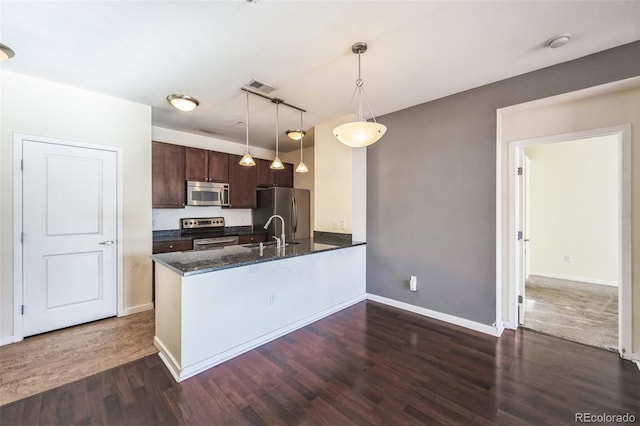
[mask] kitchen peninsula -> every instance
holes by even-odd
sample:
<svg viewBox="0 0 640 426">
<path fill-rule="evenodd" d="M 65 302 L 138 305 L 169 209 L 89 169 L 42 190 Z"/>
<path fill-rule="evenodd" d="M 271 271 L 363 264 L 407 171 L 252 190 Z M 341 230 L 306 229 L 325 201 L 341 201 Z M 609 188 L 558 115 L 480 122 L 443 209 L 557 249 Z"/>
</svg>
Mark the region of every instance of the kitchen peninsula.
<svg viewBox="0 0 640 426">
<path fill-rule="evenodd" d="M 252 244 L 241 246 L 231 246 L 210 250 L 154 254 L 156 289 L 156 334 L 154 340 L 160 356 L 178 382 L 247 351 L 365 299 L 365 244 L 356 242 L 334 242 L 322 244 L 310 239 L 302 239 L 278 249 L 273 245 Z"/>
</svg>

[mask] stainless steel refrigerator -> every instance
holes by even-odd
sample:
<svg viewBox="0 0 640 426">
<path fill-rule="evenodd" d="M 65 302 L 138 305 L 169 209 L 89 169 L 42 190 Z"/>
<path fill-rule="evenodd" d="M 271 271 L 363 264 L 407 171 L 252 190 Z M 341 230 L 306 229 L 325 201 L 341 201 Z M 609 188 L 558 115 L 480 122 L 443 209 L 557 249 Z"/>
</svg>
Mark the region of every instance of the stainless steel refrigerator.
<svg viewBox="0 0 640 426">
<path fill-rule="evenodd" d="M 277 187 L 271 187 L 273 188 L 257 189 L 257 208 L 252 211 L 254 229 L 262 229 L 268 220 L 273 215 L 280 215 L 284 219 L 286 240 L 289 241 L 310 237 L 310 190 L 300 189 Z M 279 236 L 282 234 L 281 221 L 278 219 L 273 219 L 268 229 L 268 240 L 272 240 L 273 236 Z"/>
</svg>

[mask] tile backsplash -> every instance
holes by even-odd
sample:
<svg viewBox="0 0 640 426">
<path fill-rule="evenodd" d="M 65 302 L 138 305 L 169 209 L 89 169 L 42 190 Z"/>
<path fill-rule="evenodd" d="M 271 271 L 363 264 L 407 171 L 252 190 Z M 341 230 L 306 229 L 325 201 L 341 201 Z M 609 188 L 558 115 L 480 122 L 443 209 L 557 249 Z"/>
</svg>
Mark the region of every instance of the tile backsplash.
<svg viewBox="0 0 640 426">
<path fill-rule="evenodd" d="M 251 209 L 232 209 L 217 207 L 202 207 L 186 206 L 185 208 L 179 209 L 153 209 L 152 231 L 180 229 L 180 219 L 185 218 L 216 217 L 225 217 L 225 226 L 250 226 L 252 223 L 252 218 Z"/>
</svg>

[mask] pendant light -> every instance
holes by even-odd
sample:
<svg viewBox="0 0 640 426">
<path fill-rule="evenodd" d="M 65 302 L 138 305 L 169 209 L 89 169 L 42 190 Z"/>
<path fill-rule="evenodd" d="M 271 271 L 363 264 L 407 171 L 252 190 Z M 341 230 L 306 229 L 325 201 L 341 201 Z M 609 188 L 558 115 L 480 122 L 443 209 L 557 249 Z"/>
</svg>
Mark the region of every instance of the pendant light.
<svg viewBox="0 0 640 426">
<path fill-rule="evenodd" d="M 361 65 L 360 54 L 367 52 L 367 44 L 363 42 L 357 42 L 352 45 L 352 52 L 358 54 L 358 78 L 356 81 L 356 87 L 354 94 L 357 92 L 358 98 L 358 121 L 343 124 L 334 128 L 333 133 L 336 138 L 342 143 L 351 147 L 364 147 L 372 144 L 376 142 L 383 136 L 387 129 L 383 124 L 377 123 L 374 116 L 370 105 L 366 97 L 363 86 L 364 82 L 361 78 Z M 372 116 L 373 122 L 366 121 L 363 117 L 363 97 Z"/>
<path fill-rule="evenodd" d="M 303 128 L 303 113 L 301 110 L 300 115 L 300 134 L 299 132 L 300 138 L 299 136 L 300 144 L 300 161 L 295 171 L 295 172 L 300 173 L 305 173 L 309 172 L 308 168 L 307 167 L 303 161 L 303 138 L 306 133 L 302 130 Z"/>
<path fill-rule="evenodd" d="M 279 170 L 284 169 L 284 166 L 278 155 L 279 154 L 278 149 L 279 128 L 278 127 L 279 113 L 278 111 L 279 105 L 282 101 L 276 98 L 272 100 L 276 105 L 276 132 L 275 136 L 276 144 L 276 152 L 275 157 L 270 167 L 272 169 Z"/>
<path fill-rule="evenodd" d="M 256 164 L 254 160 L 249 151 L 249 94 L 250 93 L 246 92 L 246 151 L 245 153 L 239 162 L 240 165 L 245 166 L 255 166 Z"/>
</svg>

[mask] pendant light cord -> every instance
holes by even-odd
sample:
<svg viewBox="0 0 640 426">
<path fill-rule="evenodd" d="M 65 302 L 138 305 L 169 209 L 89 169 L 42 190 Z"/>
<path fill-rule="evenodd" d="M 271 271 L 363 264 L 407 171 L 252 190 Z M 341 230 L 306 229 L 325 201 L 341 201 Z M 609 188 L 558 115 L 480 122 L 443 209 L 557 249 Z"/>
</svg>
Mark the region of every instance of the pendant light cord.
<svg viewBox="0 0 640 426">
<path fill-rule="evenodd" d="M 302 164 L 303 160 L 303 155 L 302 151 L 303 147 L 303 139 L 304 135 L 303 124 L 303 114 L 304 113 L 300 112 L 300 128 L 301 132 L 300 143 L 300 161 Z"/>
<path fill-rule="evenodd" d="M 248 154 L 249 150 L 249 94 L 247 91 L 246 96 L 246 151 Z"/>
<path fill-rule="evenodd" d="M 352 97 L 355 96 L 356 92 L 358 93 L 358 114 L 359 121 L 365 121 L 363 115 L 363 105 L 362 101 L 363 97 L 366 104 L 371 115 L 371 117 L 374 123 L 377 122 L 374 115 L 370 104 L 364 89 L 364 82 L 361 76 L 361 53 L 362 52 L 358 51 L 358 78 L 356 81 L 356 88 Z"/>
<path fill-rule="evenodd" d="M 279 126 L 278 124 L 279 120 L 279 104 L 280 103 L 276 102 L 276 146 L 276 157 L 280 156 L 279 155 L 278 148 L 278 144 Z"/>
</svg>

